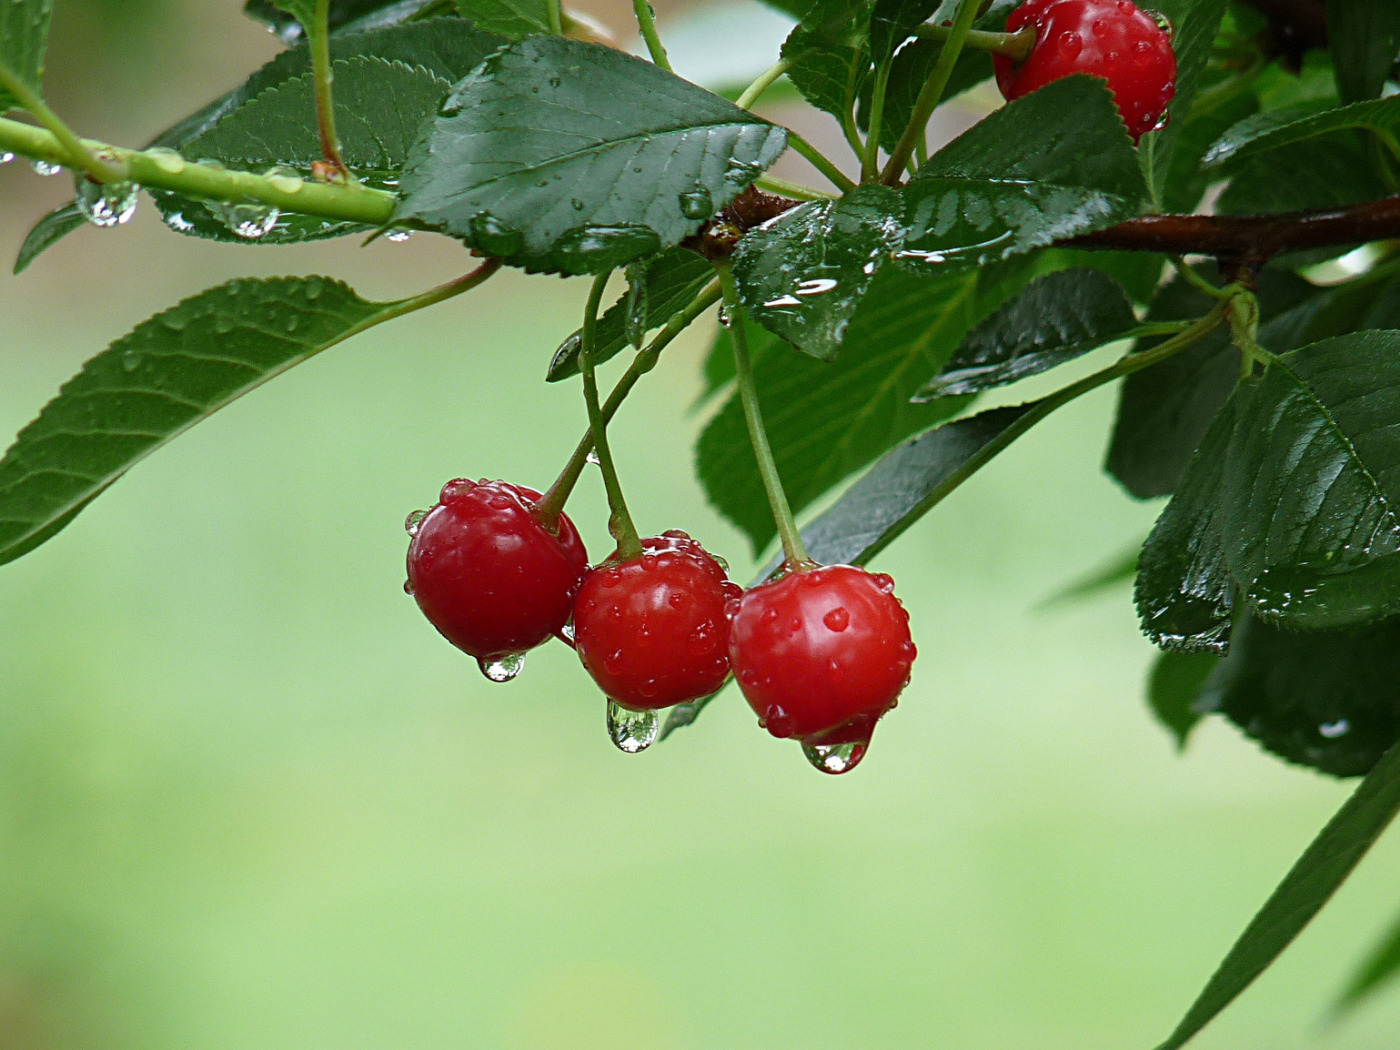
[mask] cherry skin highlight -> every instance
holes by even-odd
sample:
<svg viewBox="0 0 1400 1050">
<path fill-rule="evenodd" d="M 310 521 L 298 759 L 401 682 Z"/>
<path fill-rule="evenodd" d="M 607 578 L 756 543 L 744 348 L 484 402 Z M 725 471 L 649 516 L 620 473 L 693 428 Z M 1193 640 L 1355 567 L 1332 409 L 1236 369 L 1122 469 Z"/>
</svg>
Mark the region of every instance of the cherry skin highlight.
<svg viewBox="0 0 1400 1050">
<path fill-rule="evenodd" d="M 714 693 L 723 685 L 729 673 L 727 603 L 741 593 L 741 588 L 727 580 L 725 568 L 685 533 L 675 530 L 642 541 L 643 555 L 620 563 L 607 563 L 587 573 L 574 605 L 574 644 L 585 667 L 607 697 L 622 707 L 637 711 L 657 710 Z"/>
<path fill-rule="evenodd" d="M 894 706 L 909 677 L 916 650 L 910 635 L 908 614 L 893 593 L 893 580 L 845 564 L 792 573 L 749 590 L 731 607 L 730 658 L 739 687 L 762 724 L 772 735 L 824 746 L 868 742 L 876 720 Z"/>
<path fill-rule="evenodd" d="M 576 528 L 566 516 L 560 516 L 557 535 L 550 532 L 535 513 L 539 491 L 501 481 L 458 479 L 444 486 L 438 503 L 420 519 L 410 517 L 407 588 L 431 623 L 454 645 L 485 663 L 533 648 L 563 629 L 571 612 L 574 597 L 587 566 L 587 554 Z"/>
<path fill-rule="evenodd" d="M 1007 101 L 1018 99 L 1053 81 L 1076 73 L 1097 76 L 1107 81 L 1121 115 L 1135 142 L 1162 123 L 1175 92 L 1177 65 L 1169 34 L 1155 19 L 1128 0 L 1030 0 L 1009 15 L 1005 29 L 1012 33 L 1030 24 L 1036 31 L 1036 41 L 1027 59 L 1019 64 L 1002 55 L 993 55 L 996 81 Z"/>
</svg>

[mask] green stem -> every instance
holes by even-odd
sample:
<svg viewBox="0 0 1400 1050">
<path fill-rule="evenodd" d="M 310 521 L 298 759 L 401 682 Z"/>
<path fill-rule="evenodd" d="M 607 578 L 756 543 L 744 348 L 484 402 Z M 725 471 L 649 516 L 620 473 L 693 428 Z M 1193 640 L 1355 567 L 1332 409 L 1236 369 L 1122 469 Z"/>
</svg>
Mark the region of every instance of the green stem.
<svg viewBox="0 0 1400 1050">
<path fill-rule="evenodd" d="M 857 94 L 856 89 L 859 70 L 859 64 L 853 61 L 849 70 L 843 106 L 841 124 L 843 133 L 856 158 L 861 158 L 864 154 L 864 144 L 861 139 L 856 117 Z"/>
<path fill-rule="evenodd" d="M 755 180 L 755 184 L 759 189 L 797 200 L 806 201 L 833 200 L 833 194 L 816 190 L 801 184 L 796 183 L 769 175 L 764 175 Z"/>
<path fill-rule="evenodd" d="M 910 121 L 885 167 L 882 178 L 889 185 L 897 184 L 909 159 L 912 155 L 928 121 L 942 97 L 967 37 L 977 16 L 979 0 L 961 0 L 947 40 L 940 52 L 935 68 L 924 85 L 916 101 Z"/>
<path fill-rule="evenodd" d="M 982 447 L 951 475 L 929 493 L 903 521 L 903 527 L 891 529 L 861 555 L 861 563 L 867 562 L 894 541 L 904 530 L 1037 424 L 1065 405 L 1090 392 L 1109 383 L 1160 363 L 1188 348 L 1224 324 L 1230 303 L 1222 301 L 1207 315 L 1176 336 L 1148 350 L 1127 355 L 1111 366 L 1066 387 L 1037 402 L 994 438 Z"/>
<path fill-rule="evenodd" d="M 561 0 L 547 0 L 546 6 L 549 31 L 554 35 L 563 35 L 563 21 L 561 5 Z"/>
<path fill-rule="evenodd" d="M 378 324 L 432 306 L 478 287 L 500 270 L 502 263 L 496 259 L 487 259 L 474 270 L 458 278 L 418 295 L 383 304 L 383 309 L 365 322 L 347 331 L 345 338 Z"/>
<path fill-rule="evenodd" d="M 716 263 L 729 321 L 729 331 L 735 359 L 737 384 L 742 406 L 762 481 L 781 541 L 786 565 L 794 570 L 810 563 L 805 546 L 780 479 L 759 407 L 748 344 L 743 309 L 731 268 L 727 262 Z"/>
<path fill-rule="evenodd" d="M 393 193 L 369 188 L 316 183 L 284 175 L 265 176 L 188 162 L 169 151 L 144 152 L 124 149 L 91 140 L 83 140 L 84 147 L 110 158 L 124 172 L 123 177 L 146 187 L 173 191 L 193 198 L 232 201 L 244 200 L 274 205 L 284 212 L 310 215 L 335 220 L 350 221 L 376 227 L 389 223 L 397 203 Z M 65 165 L 73 163 L 70 152 L 52 132 L 21 122 L 0 117 L 0 151 Z"/>
<path fill-rule="evenodd" d="M 668 56 L 657 31 L 652 10 L 648 0 L 633 0 L 633 6 L 641 33 L 646 43 L 654 64 L 668 71 L 672 69 Z"/>
<path fill-rule="evenodd" d="M 620 560 L 635 558 L 642 553 L 641 543 L 625 502 L 607 438 L 607 421 L 600 407 L 593 354 L 596 343 L 598 315 L 603 293 L 611 275 L 610 271 L 598 275 L 594 280 L 585 310 L 579 354 L 579 361 L 591 433 L 602 473 L 611 512 L 609 530 L 617 544 L 615 555 Z"/>
<path fill-rule="evenodd" d="M 647 346 L 637 354 L 604 403 L 602 410 L 604 423 L 610 422 L 639 379 L 655 367 L 663 350 L 694 321 L 720 300 L 722 294 L 719 281 L 710 284 L 684 309 L 673 316 Z M 566 466 L 536 506 L 540 518 L 549 528 L 553 529 L 594 448 L 591 428 L 580 441 Z"/>
<path fill-rule="evenodd" d="M 788 142 L 791 147 L 810 162 L 834 185 L 844 193 L 854 189 L 857 185 L 842 173 L 837 166 L 812 146 L 801 136 L 789 129 L 787 132 Z"/>
<path fill-rule="evenodd" d="M 1036 33 L 1033 26 L 1026 26 L 1014 33 L 1002 33 L 977 30 L 969 30 L 964 41 L 965 46 L 1010 58 L 1015 62 L 1022 62 L 1028 57 L 1035 43 Z M 952 27 L 926 23 L 916 29 L 914 34 L 922 38 L 943 41 L 949 40 L 953 31 Z"/>
<path fill-rule="evenodd" d="M 1181 256 L 1177 255 L 1172 255 L 1168 257 L 1173 266 L 1184 280 L 1194 288 L 1207 296 L 1219 300 L 1231 298 L 1234 292 L 1229 289 L 1217 287 L 1204 277 Z"/>
<path fill-rule="evenodd" d="M 892 62 L 886 61 L 877 70 L 872 95 L 869 124 L 861 166 L 861 183 L 873 182 L 879 173 L 879 157 L 880 141 L 885 103 L 891 66 Z"/>
<path fill-rule="evenodd" d="M 749 109 L 767 89 L 790 70 L 796 61 L 805 56 L 799 56 L 797 60 L 784 58 L 775 63 L 766 70 L 747 87 L 736 100 L 736 105 L 743 109 Z"/>
<path fill-rule="evenodd" d="M 320 143 L 324 159 L 341 176 L 351 182 L 355 182 L 342 156 L 335 121 L 333 98 L 333 72 L 330 52 L 328 22 L 330 0 L 317 0 L 313 24 L 304 27 L 311 53 L 316 113 Z"/>
<path fill-rule="evenodd" d="M 128 177 L 124 167 L 99 158 L 47 105 L 40 96 L 6 66 L 0 62 L 0 86 L 14 98 L 19 105 L 37 119 L 61 147 L 61 156 L 34 159 L 47 159 L 84 172 L 95 181 L 102 183 L 121 181 Z"/>
</svg>

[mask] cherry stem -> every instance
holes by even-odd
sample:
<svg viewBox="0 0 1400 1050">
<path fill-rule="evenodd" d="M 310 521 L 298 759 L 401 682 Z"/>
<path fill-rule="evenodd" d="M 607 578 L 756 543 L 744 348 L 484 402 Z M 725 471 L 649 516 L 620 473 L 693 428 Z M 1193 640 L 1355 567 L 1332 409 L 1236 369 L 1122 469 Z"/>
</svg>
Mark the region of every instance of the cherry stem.
<svg viewBox="0 0 1400 1050">
<path fill-rule="evenodd" d="M 750 109 L 760 96 L 774 83 L 789 71 L 795 63 L 812 52 L 807 52 L 794 59 L 782 58 L 762 73 L 737 97 L 735 105 L 743 109 Z"/>
<path fill-rule="evenodd" d="M 879 174 L 879 161 L 880 139 L 883 122 L 885 103 L 892 63 L 891 59 L 880 64 L 876 71 L 870 109 L 868 133 L 862 157 L 861 174 L 861 183 L 873 182 Z"/>
<path fill-rule="evenodd" d="M 610 394 L 602 409 L 604 422 L 610 422 L 639 379 L 655 367 L 663 350 L 698 317 L 722 298 L 719 281 L 710 284 L 684 309 L 673 316 L 647 347 L 637 354 Z M 580 441 L 566 466 L 537 505 L 537 515 L 548 529 L 555 530 L 564 507 L 587 463 L 589 454 L 595 449 L 591 427 Z"/>
<path fill-rule="evenodd" d="M 849 178 L 828 158 L 797 133 L 786 128 L 788 143 L 793 150 L 805 158 L 834 185 L 844 193 L 851 192 L 857 184 Z"/>
<path fill-rule="evenodd" d="M 894 185 L 898 182 L 924 131 L 928 121 L 942 97 L 978 12 L 979 0 L 961 0 L 947 39 L 942 48 L 934 69 L 917 98 L 911 118 L 884 169 L 882 179 L 886 184 Z"/>
<path fill-rule="evenodd" d="M 1029 55 L 1035 43 L 1036 33 L 1034 26 L 1028 25 L 1013 33 L 1004 33 L 975 30 L 968 31 L 964 46 L 1007 57 L 1018 63 L 1024 61 Z M 947 42 L 953 30 L 950 26 L 926 23 L 915 29 L 915 35 L 921 38 Z"/>
<path fill-rule="evenodd" d="M 335 121 L 333 98 L 333 72 L 330 52 L 328 22 L 330 0 L 317 0 L 313 24 L 305 27 L 312 60 L 315 103 L 320 143 L 325 161 L 350 183 L 357 184 L 342 156 Z"/>
<path fill-rule="evenodd" d="M 546 6 L 549 31 L 554 35 L 563 35 L 563 18 L 560 0 L 546 0 Z"/>
<path fill-rule="evenodd" d="M 647 0 L 633 0 L 633 7 L 640 30 L 654 64 L 668 71 L 672 71 L 672 67 L 655 25 L 654 14 Z"/>
<path fill-rule="evenodd" d="M 579 353 L 579 362 L 593 443 L 602 472 L 610 509 L 609 531 L 617 543 L 616 556 L 624 560 L 637 557 L 643 552 L 640 540 L 626 505 L 607 438 L 607 420 L 600 405 L 593 356 L 596 340 L 598 316 L 602 296 L 612 272 L 608 271 L 596 276 L 591 288 L 585 311 Z"/>
<path fill-rule="evenodd" d="M 728 329 L 735 359 L 737 385 L 746 422 L 762 481 L 781 541 L 786 564 L 793 569 L 811 563 L 780 478 L 760 411 L 746 332 L 744 312 L 730 265 L 726 262 L 717 262 L 716 267 L 719 277 L 729 324 Z"/>
<path fill-rule="evenodd" d="M 128 173 L 124 165 L 101 159 L 89 148 L 25 81 L 0 61 L 0 87 L 10 94 L 21 107 L 32 115 L 58 142 L 66 156 L 67 165 L 83 171 L 94 181 L 105 184 L 125 179 Z"/>
</svg>

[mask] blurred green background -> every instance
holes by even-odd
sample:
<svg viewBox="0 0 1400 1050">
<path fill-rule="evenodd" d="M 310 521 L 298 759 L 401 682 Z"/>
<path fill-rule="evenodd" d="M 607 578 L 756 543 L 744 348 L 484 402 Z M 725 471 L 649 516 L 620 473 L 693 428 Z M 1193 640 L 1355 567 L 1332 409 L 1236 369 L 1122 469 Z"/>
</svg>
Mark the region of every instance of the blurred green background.
<svg viewBox="0 0 1400 1050">
<path fill-rule="evenodd" d="M 553 346 L 574 326 L 582 284 L 507 275 L 468 298 L 361 336 L 257 391 L 140 465 L 49 545 L 0 571 L 0 1049 L 25 1048 L 801 1048 L 1147 1048 L 1168 1031 L 1238 932 L 1350 787 L 1275 762 L 1221 722 L 1206 723 L 1183 758 L 1145 712 L 1141 687 L 1152 653 L 1137 632 L 1126 589 L 1076 605 L 1036 612 L 1044 596 L 1142 538 L 1157 508 L 1131 503 L 1099 470 L 1112 393 L 1076 404 L 968 485 L 881 559 L 911 610 L 921 654 L 912 685 L 856 774 L 826 779 L 761 730 L 733 692 L 693 727 L 634 759 L 607 744 L 602 700 L 565 647 L 541 649 L 512 686 L 493 686 L 427 626 L 403 591 L 404 516 L 461 473 L 547 484 L 585 424 L 577 387 L 541 383 Z M 455 275 L 467 260 L 446 241 L 269 249 L 219 247 L 168 235 L 149 208 L 121 231 L 80 230 L 19 278 L 0 278 L 0 431 L 16 432 L 84 359 L 152 312 L 233 275 L 326 272 L 386 299 Z M 229 0 L 58 0 L 49 78 L 53 103 L 84 132 L 134 144 L 251 71 L 276 45 Z M 1327 1006 L 1395 908 L 1400 841 L 1389 837 L 1282 962 L 1197 1042 L 1202 1049 L 1394 1048 L 1400 1025 L 1400 987 L 1328 1026 Z M 740 537 L 709 509 L 693 480 L 690 449 L 704 416 L 689 414 L 708 331 L 679 343 L 620 416 L 614 440 L 641 527 L 683 527 L 728 557 L 742 581 L 755 565 Z M 68 189 L 17 164 L 0 169 L 0 259 L 11 260 L 27 228 Z M 590 475 L 574 511 L 597 557 L 606 552 L 601 485 Z M 625 28 L 618 3 L 584 5 Z"/>
</svg>

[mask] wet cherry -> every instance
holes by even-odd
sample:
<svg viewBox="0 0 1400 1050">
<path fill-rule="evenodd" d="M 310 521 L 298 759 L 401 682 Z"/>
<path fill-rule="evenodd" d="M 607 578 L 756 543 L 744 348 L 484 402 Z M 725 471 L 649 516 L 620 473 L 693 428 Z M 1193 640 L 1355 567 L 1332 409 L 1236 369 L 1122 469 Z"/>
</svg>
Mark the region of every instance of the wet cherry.
<svg viewBox="0 0 1400 1050">
<path fill-rule="evenodd" d="M 513 676 L 521 654 L 563 629 L 572 610 L 574 596 L 587 567 L 587 552 L 573 524 L 561 515 L 556 536 L 536 516 L 535 505 L 541 494 L 533 489 L 500 481 L 455 480 L 444 486 L 438 504 L 425 514 L 409 516 L 408 589 L 437 630 L 457 647 L 478 658 L 486 675 L 498 680 Z"/>
<path fill-rule="evenodd" d="M 607 697 L 621 708 L 633 711 L 653 711 L 711 694 L 721 687 L 729 674 L 726 603 L 740 594 L 742 589 L 727 580 L 725 568 L 685 533 L 676 530 L 642 541 L 644 552 L 639 557 L 618 563 L 605 563 L 587 574 L 576 598 L 574 612 L 574 643 L 584 666 Z"/>
<path fill-rule="evenodd" d="M 739 687 L 762 723 L 774 737 L 801 739 L 810 762 L 825 772 L 840 773 L 852 769 L 864 754 L 877 720 L 894 705 L 907 680 L 916 654 L 905 609 L 893 593 L 893 580 L 851 566 L 837 565 L 795 572 L 749 590 L 731 606 L 730 658 Z"/>
<path fill-rule="evenodd" d="M 1030 0 L 1009 15 L 1005 29 L 1010 33 L 1032 24 L 1037 34 L 1031 54 L 1021 64 L 999 54 L 993 57 L 997 82 L 1005 99 L 1015 100 L 1062 77 L 1078 73 L 1101 77 L 1107 81 L 1123 119 L 1135 141 L 1162 123 L 1175 92 L 1177 65 L 1169 34 L 1155 17 L 1126 0 Z"/>
</svg>

